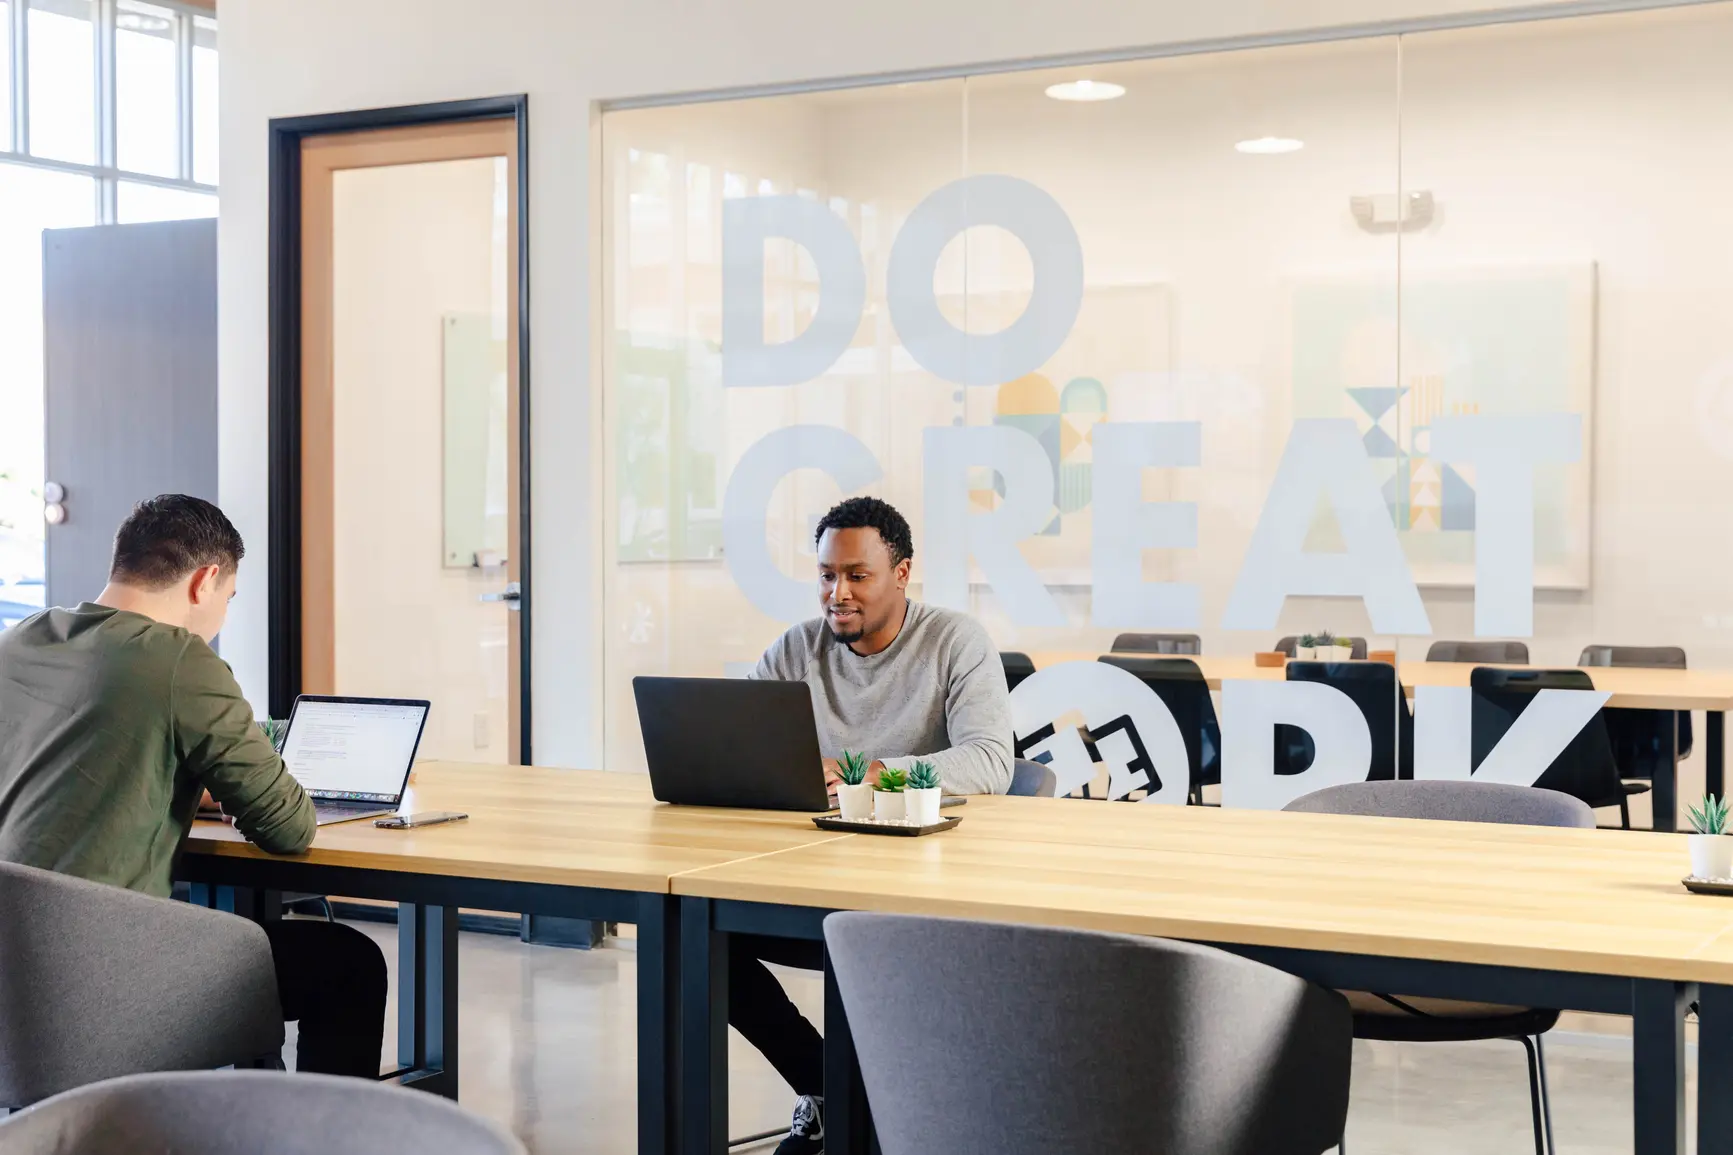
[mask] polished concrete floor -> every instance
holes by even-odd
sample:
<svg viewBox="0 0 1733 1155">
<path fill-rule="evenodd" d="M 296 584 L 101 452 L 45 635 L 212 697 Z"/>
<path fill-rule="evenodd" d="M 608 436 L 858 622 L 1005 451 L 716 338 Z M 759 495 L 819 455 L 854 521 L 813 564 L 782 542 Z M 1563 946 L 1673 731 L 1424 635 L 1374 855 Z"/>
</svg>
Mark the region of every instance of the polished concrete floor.
<svg viewBox="0 0 1733 1155">
<path fill-rule="evenodd" d="M 536 1155 L 627 1155 L 635 1151 L 635 953 L 629 937 L 592 952 L 528 945 L 501 936 L 463 934 L 461 944 L 462 1011 L 460 1073 L 463 1104 L 510 1127 Z M 1533 1151 L 1523 1050 L 1513 1042 L 1443 1045 L 1356 1043 L 1348 1146 L 1353 1155 L 1448 1155 Z M 1557 1149 L 1564 1155 L 1612 1155 L 1632 1149 L 1630 1047 L 1620 1019 L 1575 1019 L 1548 1037 L 1547 1050 Z M 731 1133 L 740 1136 L 787 1124 L 790 1093 L 764 1061 L 736 1036 L 731 1038 Z M 794 999 L 816 1019 L 823 1001 L 817 976 L 782 971 Z M 361 924 L 395 963 L 394 927 Z"/>
</svg>

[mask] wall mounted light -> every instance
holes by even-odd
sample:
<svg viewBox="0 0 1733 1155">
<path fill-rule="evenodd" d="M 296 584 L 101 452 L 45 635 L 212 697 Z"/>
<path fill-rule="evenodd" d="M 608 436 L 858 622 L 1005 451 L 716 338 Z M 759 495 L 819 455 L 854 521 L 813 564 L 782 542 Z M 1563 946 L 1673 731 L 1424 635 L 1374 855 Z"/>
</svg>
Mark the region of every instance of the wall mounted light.
<svg viewBox="0 0 1733 1155">
<path fill-rule="evenodd" d="M 1435 196 L 1428 190 L 1418 190 L 1399 196 L 1395 193 L 1350 196 L 1350 210 L 1360 228 L 1370 233 L 1409 232 L 1423 229 L 1433 221 L 1436 209 Z"/>
<path fill-rule="evenodd" d="M 1304 146 L 1304 141 L 1294 138 L 1271 136 L 1264 136 L 1258 138 L 1243 140 L 1235 143 L 1235 149 L 1241 153 L 1260 155 L 1272 155 L 1289 153 L 1301 150 Z"/>
<path fill-rule="evenodd" d="M 1082 79 L 1075 81 L 1058 83 L 1045 88 L 1045 94 L 1049 97 L 1058 100 L 1072 102 L 1097 102 L 1115 99 L 1123 96 L 1126 90 L 1123 86 L 1109 82 Z"/>
</svg>

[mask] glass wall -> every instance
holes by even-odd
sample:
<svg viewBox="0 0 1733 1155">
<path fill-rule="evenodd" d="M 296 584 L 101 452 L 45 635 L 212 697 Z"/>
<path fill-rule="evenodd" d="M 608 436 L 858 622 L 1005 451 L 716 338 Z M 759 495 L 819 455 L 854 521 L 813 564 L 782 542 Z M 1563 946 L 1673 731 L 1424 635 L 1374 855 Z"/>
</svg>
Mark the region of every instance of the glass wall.
<svg viewBox="0 0 1733 1155">
<path fill-rule="evenodd" d="M 1128 629 L 1196 632 L 1207 655 L 1265 652 L 1282 636 L 1329 630 L 1419 659 L 1436 639 L 1522 638 L 1538 663 L 1573 665 L 1589 643 L 1684 645 L 1692 665 L 1733 667 L 1733 618 L 1718 587 L 1725 552 L 1713 506 L 1733 474 L 1733 380 L 1727 240 L 1711 207 L 1733 124 L 1733 4 L 609 113 L 603 116 L 607 525 L 606 764 L 642 764 L 629 680 L 637 673 L 740 674 L 788 622 L 817 613 L 811 526 L 843 494 L 876 493 L 901 508 L 916 529 L 914 595 L 971 610 L 1007 651 L 1097 653 Z M 980 525 L 997 512 L 1014 557 L 980 546 Z M 978 520 L 959 535 L 951 489 Z M 1159 439 L 1115 428 L 1167 423 Z"/>
<path fill-rule="evenodd" d="M 43 460 L 41 236 L 43 229 L 212 216 L 216 213 L 216 22 L 181 4 L 121 0 L 106 6 L 88 0 L 0 0 L 0 416 L 0 628 L 43 606 Z M 15 102 L 17 76 L 28 77 L 21 99 Z"/>
</svg>

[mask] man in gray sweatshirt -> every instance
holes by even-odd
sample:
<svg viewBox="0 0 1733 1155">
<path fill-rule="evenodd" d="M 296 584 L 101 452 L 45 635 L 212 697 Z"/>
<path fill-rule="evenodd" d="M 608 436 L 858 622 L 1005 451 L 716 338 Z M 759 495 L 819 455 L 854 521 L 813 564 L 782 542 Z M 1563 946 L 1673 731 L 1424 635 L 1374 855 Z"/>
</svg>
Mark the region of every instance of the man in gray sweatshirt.
<svg viewBox="0 0 1733 1155">
<path fill-rule="evenodd" d="M 872 756 L 871 778 L 884 768 L 908 768 L 918 757 L 936 765 L 946 794 L 1005 793 L 1012 780 L 1013 737 L 1006 681 L 998 651 L 982 626 L 967 615 L 911 602 L 905 597 L 914 553 L 909 525 L 898 511 L 877 498 L 859 497 L 838 504 L 817 524 L 818 586 L 822 616 L 791 628 L 762 655 L 753 678 L 805 682 L 810 688 L 827 779 L 836 781 L 838 756 L 845 750 Z M 821 1036 L 792 1003 L 764 961 L 818 970 L 822 965 L 822 944 L 734 935 L 730 942 L 730 1023 L 769 1060 L 799 1096 L 790 1135 L 777 1149 L 777 1155 L 815 1155 L 823 1150 Z"/>
</svg>

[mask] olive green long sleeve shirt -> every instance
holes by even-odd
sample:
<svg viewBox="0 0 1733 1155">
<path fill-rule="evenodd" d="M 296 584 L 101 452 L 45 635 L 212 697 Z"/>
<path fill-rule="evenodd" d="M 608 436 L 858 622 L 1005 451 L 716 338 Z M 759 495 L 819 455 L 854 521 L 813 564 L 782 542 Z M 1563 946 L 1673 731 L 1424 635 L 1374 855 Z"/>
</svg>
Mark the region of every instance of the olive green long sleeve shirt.
<svg viewBox="0 0 1733 1155">
<path fill-rule="evenodd" d="M 50 608 L 0 633 L 0 858 L 164 896 L 170 893 L 174 859 L 207 788 L 247 838 L 269 852 L 295 853 L 309 846 L 315 831 L 314 806 L 262 733 L 229 667 L 198 636 L 138 614 L 86 602 L 72 609 Z"/>
</svg>

